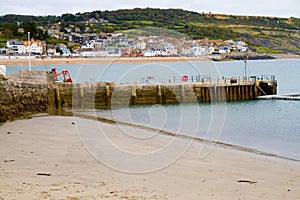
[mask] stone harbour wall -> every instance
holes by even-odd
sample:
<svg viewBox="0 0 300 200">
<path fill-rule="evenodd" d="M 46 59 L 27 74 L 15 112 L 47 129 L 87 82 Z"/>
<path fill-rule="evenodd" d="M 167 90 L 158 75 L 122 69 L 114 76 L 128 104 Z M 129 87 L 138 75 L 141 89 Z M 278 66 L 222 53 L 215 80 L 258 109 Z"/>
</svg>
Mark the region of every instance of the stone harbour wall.
<svg viewBox="0 0 300 200">
<path fill-rule="evenodd" d="M 10 77 L 0 77 L 0 123 L 12 120 L 23 116 L 27 113 L 35 113 L 40 112 L 59 113 L 66 109 L 109 109 L 120 106 L 155 104 L 169 104 L 207 102 L 234 101 L 251 100 L 259 96 L 270 95 L 276 94 L 277 90 L 277 82 L 275 79 L 270 81 L 257 81 L 252 80 L 243 82 L 211 83 L 200 82 L 188 83 L 147 84 L 135 84 L 117 85 L 114 83 L 54 83 L 54 78 L 53 73 L 32 71 L 33 72 L 23 71 Z"/>
<path fill-rule="evenodd" d="M 8 121 L 11 121 L 16 118 L 21 117 L 29 113 L 33 113 L 46 112 L 47 108 L 48 94 L 47 96 L 48 88 L 47 84 L 36 84 L 16 82 L 9 80 L 3 81 L 3 79 L 0 83 L 0 123 Z"/>
</svg>

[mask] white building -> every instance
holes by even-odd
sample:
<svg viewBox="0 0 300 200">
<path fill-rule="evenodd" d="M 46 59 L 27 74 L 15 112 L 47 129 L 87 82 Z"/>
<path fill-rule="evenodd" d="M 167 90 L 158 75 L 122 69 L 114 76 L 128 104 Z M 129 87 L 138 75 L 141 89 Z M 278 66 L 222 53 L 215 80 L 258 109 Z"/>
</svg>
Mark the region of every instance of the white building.
<svg viewBox="0 0 300 200">
<path fill-rule="evenodd" d="M 244 46 L 237 45 L 236 47 L 237 51 L 246 52 L 248 49 L 248 47 Z"/>
<path fill-rule="evenodd" d="M 235 40 L 234 45 L 239 46 L 246 46 L 246 43 L 242 41 L 236 41 Z"/>
<path fill-rule="evenodd" d="M 192 46 L 190 51 L 192 56 L 197 56 L 195 57 L 199 56 L 203 56 L 207 54 L 206 48 L 204 47 L 196 46 Z"/>
<path fill-rule="evenodd" d="M 191 56 L 191 48 L 182 48 L 181 52 L 179 53 L 183 56 Z"/>
<path fill-rule="evenodd" d="M 95 41 L 91 40 L 90 42 L 86 42 L 84 46 L 83 44 L 81 47 L 83 49 L 94 49 L 95 45 Z"/>
<path fill-rule="evenodd" d="M 14 53 L 12 54 L 22 54 L 23 45 L 21 41 L 17 40 L 11 40 L 7 41 L 6 45 L 6 49 L 11 50 L 9 51 Z"/>
<path fill-rule="evenodd" d="M 213 54 L 214 51 L 215 53 L 215 48 L 212 46 L 211 45 L 208 49 L 208 53 L 209 55 Z"/>
<path fill-rule="evenodd" d="M 35 41 L 33 38 L 29 43 L 25 40 L 26 41 L 22 41 L 23 46 L 22 50 L 22 54 L 29 54 L 29 52 L 34 55 L 39 55 L 43 54 L 43 46 L 41 41 Z"/>
<path fill-rule="evenodd" d="M 62 51 L 62 55 L 65 56 L 71 56 L 71 52 L 70 51 L 67 47 L 67 46 L 63 44 L 59 44 L 55 46 L 60 49 Z"/>
<path fill-rule="evenodd" d="M 143 53 L 145 57 L 154 57 L 155 55 L 155 51 L 149 50 L 149 49 L 143 52 Z"/>
<path fill-rule="evenodd" d="M 176 56 L 178 53 L 177 49 L 174 48 L 176 47 L 172 44 L 168 44 L 168 45 L 164 47 L 165 55 L 168 56 Z"/>
<path fill-rule="evenodd" d="M 222 54 L 226 54 L 230 53 L 230 48 L 226 46 L 221 46 L 223 47 L 219 47 L 219 53 Z"/>
<path fill-rule="evenodd" d="M 147 43 L 143 41 L 139 42 L 137 42 L 135 46 L 135 49 L 139 49 L 142 50 L 146 49 L 147 45 Z"/>
</svg>

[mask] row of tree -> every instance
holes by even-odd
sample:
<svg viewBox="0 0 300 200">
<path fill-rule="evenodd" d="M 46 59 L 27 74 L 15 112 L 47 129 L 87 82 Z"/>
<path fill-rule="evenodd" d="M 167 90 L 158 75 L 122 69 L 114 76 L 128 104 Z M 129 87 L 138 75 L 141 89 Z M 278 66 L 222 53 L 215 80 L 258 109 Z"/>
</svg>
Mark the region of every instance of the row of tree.
<svg viewBox="0 0 300 200">
<path fill-rule="evenodd" d="M 2 36 L 5 38 L 23 38 L 21 39 L 27 38 L 27 33 L 30 32 L 31 37 L 35 38 L 36 39 L 45 40 L 48 38 L 50 38 L 48 34 L 45 30 L 39 29 L 37 27 L 36 23 L 32 22 L 25 22 L 19 25 L 18 24 L 17 22 L 6 22 L 2 24 Z M 23 29 L 23 31 L 18 31 L 21 29 Z"/>
<path fill-rule="evenodd" d="M 0 25 L 4 22 L 18 22 L 22 23 L 35 21 L 39 25 L 47 26 L 54 23 L 61 22 L 82 22 L 87 21 L 91 18 L 100 19 L 102 18 L 109 21 L 109 22 L 118 24 L 124 21 L 156 21 L 160 22 L 167 21 L 170 23 L 203 23 L 226 24 L 234 24 L 254 26 L 266 26 L 279 28 L 300 29 L 300 19 L 294 18 L 292 17 L 288 19 L 286 18 L 266 17 L 252 16 L 242 16 L 226 15 L 222 15 L 207 13 L 202 12 L 202 13 L 193 12 L 180 9 L 167 9 L 145 8 L 146 9 L 138 8 L 133 9 L 125 9 L 113 11 L 97 11 L 81 13 L 72 14 L 68 13 L 61 16 L 37 16 L 11 15 L 0 16 Z"/>
</svg>

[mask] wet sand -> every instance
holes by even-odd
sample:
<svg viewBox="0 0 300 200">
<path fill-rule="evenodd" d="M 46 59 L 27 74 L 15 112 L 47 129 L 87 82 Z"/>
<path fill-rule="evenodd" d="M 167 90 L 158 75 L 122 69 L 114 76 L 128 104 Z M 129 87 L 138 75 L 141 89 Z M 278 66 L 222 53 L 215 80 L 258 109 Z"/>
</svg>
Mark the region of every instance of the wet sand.
<svg viewBox="0 0 300 200">
<path fill-rule="evenodd" d="M 194 142 L 184 154 L 172 164 L 155 172 L 138 174 L 123 173 L 106 166 L 94 158 L 83 145 L 77 131 L 82 132 L 81 137 L 94 132 L 95 127 L 91 126 L 92 120 L 69 117 L 51 116 L 46 116 L 11 122 L 0 126 L 0 199 L 65 199 L 69 200 L 88 199 L 194 199 L 300 199 L 300 163 L 277 158 L 268 157 L 218 146 L 214 148 L 212 152 L 203 158 L 199 158 L 199 151 L 202 143 Z M 138 153 L 153 152 L 172 140 L 172 136 L 157 135 L 146 130 L 137 128 L 126 129 L 129 135 L 124 134 L 124 128 L 113 124 L 98 122 L 101 129 L 119 147 L 124 150 Z M 103 145 L 98 147 L 106 157 L 116 161 L 122 161 L 122 157 L 116 157 L 112 150 Z M 175 143 L 174 154 L 187 140 L 180 140 Z M 151 138 L 135 140 L 132 136 L 138 135 L 151 135 Z M 127 160 L 129 168 L 137 167 L 135 160 Z M 161 157 L 156 162 L 162 162 L 168 157 Z M 144 163 L 148 166 L 157 164 L 156 163 Z M 83 129 L 78 128 L 83 123 Z"/>
</svg>

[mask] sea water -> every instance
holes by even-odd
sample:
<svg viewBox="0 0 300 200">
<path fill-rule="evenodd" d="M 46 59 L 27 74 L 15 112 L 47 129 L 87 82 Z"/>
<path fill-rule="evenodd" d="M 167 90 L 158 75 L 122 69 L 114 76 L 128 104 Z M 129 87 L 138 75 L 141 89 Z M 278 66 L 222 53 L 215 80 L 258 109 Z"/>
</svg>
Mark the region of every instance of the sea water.
<svg viewBox="0 0 300 200">
<path fill-rule="evenodd" d="M 266 100 L 254 100 L 252 101 L 229 102 L 223 103 L 199 103 L 168 105 L 130 106 L 109 110 L 97 110 L 95 113 L 100 117 L 108 118 L 124 122 L 146 126 L 167 131 L 178 134 L 188 135 L 197 138 L 204 138 L 253 149 L 294 159 L 300 160 L 300 101 Z M 254 75 L 274 75 L 278 82 L 278 94 L 300 93 L 300 59 L 285 59 L 280 60 L 249 61 L 245 64 L 244 61 L 220 62 L 184 62 L 154 63 L 122 63 L 98 64 L 64 65 L 49 66 L 51 65 L 32 66 L 32 70 L 51 70 L 54 66 L 59 70 L 68 69 L 76 82 L 94 82 L 101 81 L 118 82 L 119 84 L 134 83 L 143 83 L 150 74 L 153 82 L 166 83 L 175 81 L 174 77 L 179 77 L 183 75 L 198 75 L 215 77 L 242 77 L 246 70 L 247 76 Z M 26 65 L 19 67 L 7 67 L 7 75 L 16 72 L 20 69 L 27 69 Z M 84 111 L 88 114 L 92 111 Z"/>
</svg>

